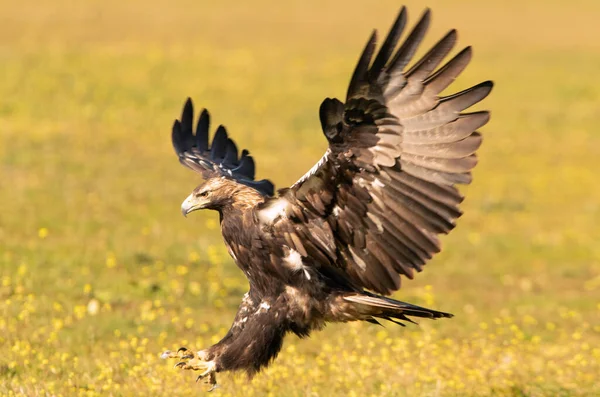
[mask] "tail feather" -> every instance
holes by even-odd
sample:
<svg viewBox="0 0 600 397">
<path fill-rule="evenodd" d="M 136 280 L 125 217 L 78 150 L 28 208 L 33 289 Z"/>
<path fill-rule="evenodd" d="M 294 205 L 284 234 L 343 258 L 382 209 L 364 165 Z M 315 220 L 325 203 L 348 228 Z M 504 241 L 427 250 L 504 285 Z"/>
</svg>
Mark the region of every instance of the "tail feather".
<svg viewBox="0 0 600 397">
<path fill-rule="evenodd" d="M 370 322 L 379 323 L 374 318 L 380 318 L 404 326 L 404 324 L 396 320 L 398 320 L 416 323 L 407 316 L 414 317 L 435 319 L 444 317 L 449 318 L 453 317 L 453 314 L 433 310 L 408 303 L 399 301 L 386 297 L 368 293 L 354 294 L 344 296 L 344 300 L 357 304 L 357 308 L 361 314 L 365 316 L 365 320 Z"/>
</svg>

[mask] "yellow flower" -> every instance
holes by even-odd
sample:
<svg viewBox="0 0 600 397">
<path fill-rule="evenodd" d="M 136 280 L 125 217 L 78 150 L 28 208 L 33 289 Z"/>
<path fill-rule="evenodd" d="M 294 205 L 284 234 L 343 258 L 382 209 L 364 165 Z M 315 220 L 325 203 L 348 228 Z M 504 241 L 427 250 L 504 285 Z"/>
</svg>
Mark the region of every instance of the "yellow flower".
<svg viewBox="0 0 600 397">
<path fill-rule="evenodd" d="M 176 273 L 181 276 L 183 276 L 187 274 L 188 272 L 188 268 L 186 266 L 180 265 L 176 267 Z"/>
<path fill-rule="evenodd" d="M 115 255 L 111 252 L 110 251 L 107 255 L 106 260 L 106 266 L 109 268 L 114 268 L 117 264 Z"/>
<path fill-rule="evenodd" d="M 38 235 L 40 239 L 44 239 L 48 236 L 49 232 L 47 228 L 43 227 L 38 230 Z"/>
</svg>

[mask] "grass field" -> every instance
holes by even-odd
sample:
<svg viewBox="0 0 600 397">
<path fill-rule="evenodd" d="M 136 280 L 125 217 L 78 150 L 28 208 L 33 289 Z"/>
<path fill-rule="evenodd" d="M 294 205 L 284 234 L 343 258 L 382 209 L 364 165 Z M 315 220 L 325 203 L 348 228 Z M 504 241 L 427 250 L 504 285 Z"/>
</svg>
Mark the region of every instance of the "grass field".
<svg viewBox="0 0 600 397">
<path fill-rule="evenodd" d="M 401 2 L 290 1 L 218 2 L 175 0 L 12 2 L 0 0 L 0 32 L 0 395 L 67 396 L 189 395 L 204 392 L 191 373 L 172 369 L 172 363 L 160 360 L 160 352 L 184 345 L 199 349 L 218 341 L 228 329 L 247 284 L 223 247 L 215 212 L 182 217 L 178 206 L 200 180 L 178 164 L 170 144 L 170 126 L 188 95 L 211 112 L 215 123 L 225 123 L 240 146 L 250 148 L 258 162 L 258 173 L 283 187 L 292 183 L 320 157 L 326 146 L 318 121 L 318 106 L 326 96 L 343 97 L 353 66 L 372 28 L 388 29 Z M 490 78 L 497 86 L 483 107 L 493 110 L 479 158 L 458 228 L 443 240 L 446 249 L 394 297 L 456 314 L 454 319 L 401 327 L 364 324 L 334 325 L 304 341 L 290 335 L 276 363 L 250 381 L 244 375 L 221 375 L 217 395 L 260 396 L 600 396 L 600 142 L 600 2 L 591 0 L 421 1 L 407 1 L 412 24 L 426 4 L 433 8 L 433 24 L 425 46 L 433 44 L 448 28 L 459 28 L 460 45 L 474 44 L 474 61 L 454 86 L 457 90 Z"/>
</svg>

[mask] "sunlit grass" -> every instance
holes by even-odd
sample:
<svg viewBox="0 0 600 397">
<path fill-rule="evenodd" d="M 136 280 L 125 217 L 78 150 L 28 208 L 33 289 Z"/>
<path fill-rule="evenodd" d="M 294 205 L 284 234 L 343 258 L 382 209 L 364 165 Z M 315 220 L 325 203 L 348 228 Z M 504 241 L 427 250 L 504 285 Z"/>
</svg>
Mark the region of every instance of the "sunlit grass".
<svg viewBox="0 0 600 397">
<path fill-rule="evenodd" d="M 317 117 L 318 104 L 327 96 L 343 97 L 353 65 L 372 27 L 387 28 L 400 4 L 389 1 L 370 4 L 333 2 L 265 2 L 222 5 L 160 0 L 149 2 L 3 3 L 0 30 L 0 176 L 0 351 L 0 395 L 185 395 L 201 391 L 192 374 L 174 370 L 158 354 L 183 345 L 199 349 L 218 341 L 227 331 L 247 284 L 222 245 L 216 214 L 180 215 L 179 205 L 200 179 L 177 163 L 170 144 L 170 126 L 188 95 L 211 111 L 215 125 L 225 123 L 240 147 L 248 147 L 257 158 L 259 176 L 271 178 L 281 187 L 291 184 L 319 158 L 326 146 Z M 434 19 L 428 46 L 449 27 L 459 28 L 461 45 L 474 44 L 474 62 L 457 82 L 457 89 L 491 78 L 497 85 L 484 106 L 492 111 L 473 185 L 469 187 L 460 226 L 444 240 L 445 248 L 413 282 L 406 281 L 396 298 L 454 313 L 456 318 L 401 327 L 364 324 L 332 325 L 307 341 L 288 336 L 279 359 L 251 381 L 242 375 L 220 375 L 221 395 L 327 396 L 334 395 L 447 396 L 486 395 L 532 396 L 600 394 L 600 244 L 600 187 L 598 183 L 600 79 L 595 78 L 600 64 L 596 1 L 568 2 L 431 2 Z M 424 4 L 410 1 L 411 22 Z"/>
</svg>

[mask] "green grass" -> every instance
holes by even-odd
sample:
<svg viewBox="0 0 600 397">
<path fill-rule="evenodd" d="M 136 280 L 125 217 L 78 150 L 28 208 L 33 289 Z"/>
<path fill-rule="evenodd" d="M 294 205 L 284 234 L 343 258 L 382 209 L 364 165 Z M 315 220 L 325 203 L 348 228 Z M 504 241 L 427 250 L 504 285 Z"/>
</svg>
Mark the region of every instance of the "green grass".
<svg viewBox="0 0 600 397">
<path fill-rule="evenodd" d="M 319 158 L 326 146 L 317 117 L 318 105 L 327 96 L 343 97 L 355 61 L 372 27 L 387 30 L 400 4 L 386 0 L 372 6 L 364 2 L 318 1 L 213 3 L 193 1 L 104 1 L 2 2 L 0 20 L 0 334 L 0 395 L 185 395 L 202 392 L 192 374 L 171 369 L 173 364 L 159 359 L 161 351 L 185 345 L 199 350 L 217 341 L 227 330 L 248 283 L 224 250 L 214 212 L 182 218 L 178 207 L 200 178 L 179 165 L 170 147 L 170 126 L 188 95 L 211 111 L 214 123 L 225 123 L 240 147 L 249 147 L 257 159 L 259 176 L 271 178 L 280 188 L 291 184 Z M 444 239 L 445 248 L 413 282 L 406 282 L 396 298 L 454 313 L 456 318 L 413 326 L 380 328 L 367 324 L 332 325 L 305 341 L 289 336 L 276 363 L 250 381 L 243 375 L 221 375 L 218 395 L 330 396 L 334 395 L 445 396 L 591 396 L 600 394 L 600 254 L 599 115 L 600 3 L 591 0 L 559 1 L 433 1 L 433 25 L 426 47 L 452 27 L 459 28 L 461 45 L 474 44 L 475 59 L 455 86 L 457 90 L 489 78 L 497 85 L 483 107 L 493 110 L 491 123 L 483 129 L 484 143 L 458 228 Z M 413 24 L 424 3 L 407 1 Z"/>
</svg>

